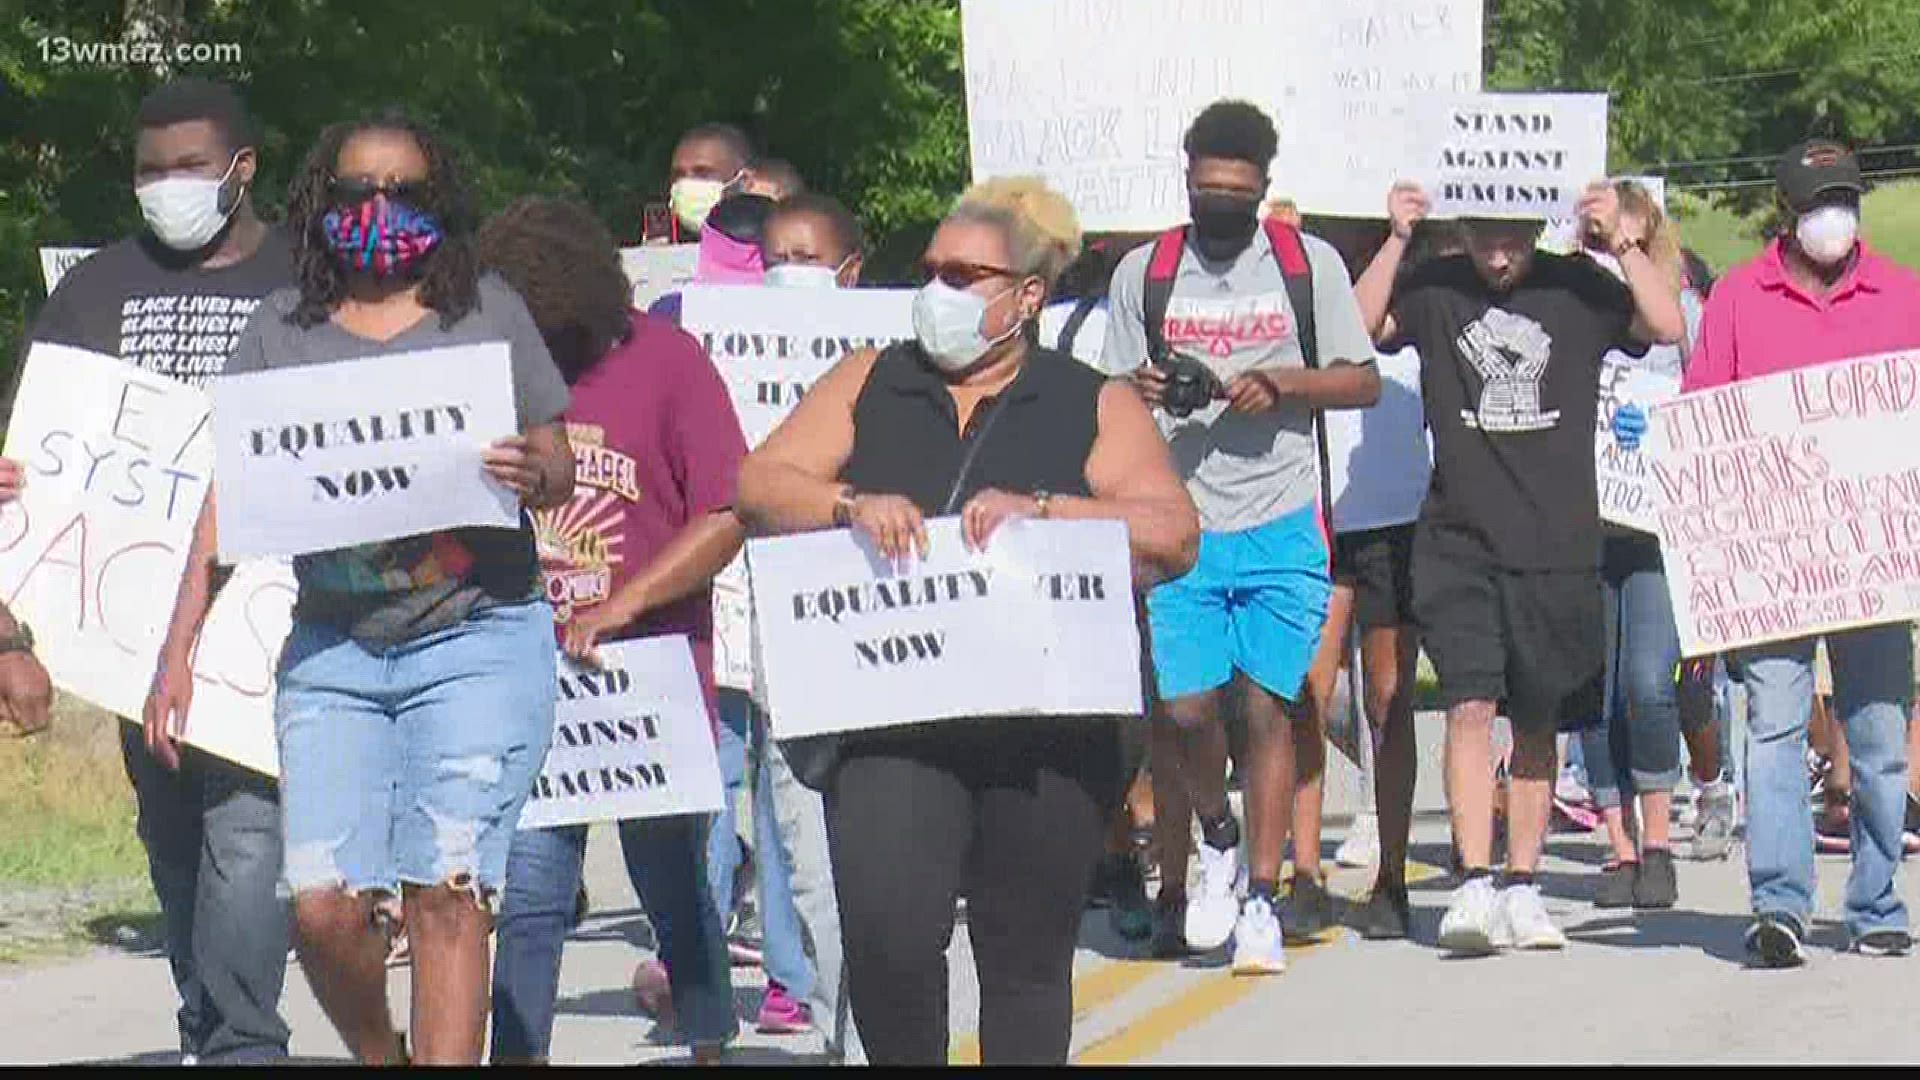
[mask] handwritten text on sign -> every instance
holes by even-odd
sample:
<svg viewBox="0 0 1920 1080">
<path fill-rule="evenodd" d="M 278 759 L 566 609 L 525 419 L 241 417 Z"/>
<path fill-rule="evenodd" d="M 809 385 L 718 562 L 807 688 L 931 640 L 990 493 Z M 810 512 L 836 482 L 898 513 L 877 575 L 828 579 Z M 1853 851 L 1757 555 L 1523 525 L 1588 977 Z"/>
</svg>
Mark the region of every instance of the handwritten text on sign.
<svg viewBox="0 0 1920 1080">
<path fill-rule="evenodd" d="M 1648 439 L 1659 529 L 1684 652 L 1692 656 L 1856 626 L 1908 620 L 1920 614 L 1920 443 L 1911 434 L 1920 415 L 1920 351 L 1825 364 L 1679 397 L 1655 409 Z"/>
<path fill-rule="evenodd" d="M 1131 715 L 1141 711 L 1139 654 L 1125 525 L 1117 522 L 1012 522 L 1000 527 L 982 554 L 965 550 L 957 517 L 929 522 L 930 555 L 896 572 L 849 530 L 749 542 L 748 555 L 768 706 L 776 736 L 785 738 L 954 718 L 1019 715 Z"/>
<path fill-rule="evenodd" d="M 1607 102 L 1606 94 L 1481 94 L 1463 97 L 1437 97 L 1421 103 L 1422 124 L 1409 166 L 1427 190 L 1435 217 L 1509 218 L 1541 221 L 1571 214 L 1587 184 L 1606 178 Z"/>
<path fill-rule="evenodd" d="M 721 782 L 712 726 L 686 637 L 678 635 L 610 643 L 599 647 L 599 666 L 576 665 L 561 657 L 552 743 L 519 822 L 521 829 L 718 811 L 722 804 Z"/>
<path fill-rule="evenodd" d="M 1604 358 L 1601 366 L 1599 407 L 1596 412 L 1595 453 L 1600 517 L 1605 521 L 1648 533 L 1655 532 L 1654 498 L 1649 486 L 1646 446 L 1631 450 L 1621 448 L 1611 431 L 1614 413 L 1625 404 L 1636 403 L 1647 409 L 1674 396 L 1678 391 L 1678 377 L 1646 370 L 1633 359 L 1615 350 Z"/>
<path fill-rule="evenodd" d="M 98 249 L 90 247 L 41 247 L 40 252 L 45 290 L 49 297 L 66 273 Z"/>
<path fill-rule="evenodd" d="M 219 544 L 223 559 L 291 556 L 416 535 L 459 526 L 516 527 L 519 519 L 516 497 L 485 474 L 480 460 L 486 445 L 517 431 L 506 343 L 494 342 L 226 377 L 215 382 L 215 442 L 220 478 Z M 370 404 L 368 387 L 378 387 L 377 404 Z"/>
<path fill-rule="evenodd" d="M 686 290 L 682 325 L 700 341 L 727 384 L 748 445 L 756 448 L 792 411 L 814 382 L 850 353 L 866 348 L 880 348 L 912 337 L 911 310 L 913 294 L 910 290 L 874 289 L 821 291 L 702 285 Z M 744 559 L 738 558 L 714 581 L 715 675 L 718 685 L 741 690 L 751 689 L 750 606 Z"/>
<path fill-rule="evenodd" d="M 1088 231 L 1153 230 L 1188 219 L 1181 139 L 1197 112 L 1218 99 L 1249 99 L 1274 118 L 1281 142 L 1273 168 L 1272 193 L 1292 197 L 1305 212 L 1375 217 L 1400 163 L 1395 159 L 1417 129 L 1413 103 L 1423 96 L 1471 93 L 1480 90 L 1482 6 L 1477 0 L 963 0 L 962 21 L 969 143 L 973 178 L 1037 173 L 1071 200 Z"/>
<path fill-rule="evenodd" d="M 194 651 L 194 694 L 183 738 L 200 749 L 268 776 L 279 776 L 273 712 L 277 660 L 292 623 L 292 611 L 297 589 L 290 565 L 281 560 L 259 560 L 238 566 L 215 599 Z"/>
</svg>

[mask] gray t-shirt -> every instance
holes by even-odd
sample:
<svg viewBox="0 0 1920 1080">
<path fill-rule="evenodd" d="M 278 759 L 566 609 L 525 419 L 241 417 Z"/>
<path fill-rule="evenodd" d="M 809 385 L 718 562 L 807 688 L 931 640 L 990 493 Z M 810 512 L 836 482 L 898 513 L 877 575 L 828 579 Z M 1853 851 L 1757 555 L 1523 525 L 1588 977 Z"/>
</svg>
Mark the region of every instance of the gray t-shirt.
<svg viewBox="0 0 1920 1080">
<path fill-rule="evenodd" d="M 1156 417 L 1207 532 L 1234 532 L 1258 527 L 1310 504 L 1317 497 L 1318 467 L 1309 407 L 1288 401 L 1269 412 L 1249 415 L 1229 411 L 1225 402 L 1217 402 L 1180 420 L 1156 409 Z M 1231 264 L 1208 264 L 1189 243 L 1180 262 L 1164 321 L 1163 336 L 1171 352 L 1203 361 L 1223 382 L 1252 369 L 1302 367 L 1304 363 L 1285 280 L 1263 228 Z M 1344 264 L 1334 247 L 1315 237 L 1302 236 L 1312 274 L 1319 364 L 1372 362 L 1374 355 Z M 1103 360 L 1110 373 L 1130 373 L 1149 359 L 1143 309 L 1145 276 L 1153 245 L 1148 243 L 1127 254 L 1116 268 L 1109 291 L 1111 309 Z"/>
<path fill-rule="evenodd" d="M 485 605 L 528 601 L 538 595 L 538 566 L 530 521 L 523 511 L 520 529 L 464 528 L 297 557 L 293 563 L 299 586 L 295 618 L 336 625 L 370 649 L 381 650 L 454 625 Z M 283 289 L 270 294 L 255 312 L 225 370 L 226 376 L 504 340 L 509 345 L 516 411 L 521 431 L 552 422 L 569 406 L 569 392 L 522 300 L 496 275 L 480 279 L 476 308 L 447 328 L 435 312 L 389 341 L 379 342 L 357 336 L 328 320 L 305 329 L 286 320 L 300 300 L 297 290 Z"/>
</svg>

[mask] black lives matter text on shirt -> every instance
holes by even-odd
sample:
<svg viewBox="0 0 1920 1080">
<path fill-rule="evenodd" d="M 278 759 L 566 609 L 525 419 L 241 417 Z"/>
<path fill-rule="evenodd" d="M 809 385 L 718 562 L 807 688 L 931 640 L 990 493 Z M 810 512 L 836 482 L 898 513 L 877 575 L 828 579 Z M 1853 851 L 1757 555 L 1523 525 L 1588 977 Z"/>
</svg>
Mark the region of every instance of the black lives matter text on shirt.
<svg viewBox="0 0 1920 1080">
<path fill-rule="evenodd" d="M 1434 468 L 1421 526 L 1465 538 L 1495 565 L 1516 570 L 1573 569 L 1597 566 L 1601 535 L 1593 444 L 1601 360 L 1610 350 L 1643 351 L 1631 338 L 1633 303 L 1625 286 L 1587 259 L 1540 254 L 1528 276 L 1507 294 L 1495 295 L 1464 255 L 1438 260 L 1414 270 L 1396 291 L 1392 309 L 1400 340 L 1389 347 L 1412 344 L 1423 358 L 1422 386 L 1427 422 L 1433 438 Z"/>
<path fill-rule="evenodd" d="M 203 389 L 221 374 L 255 308 L 268 292 L 294 284 L 291 250 L 284 230 L 271 226 L 255 254 L 239 263 L 209 271 L 181 260 L 142 234 L 104 248 L 72 269 L 59 284 L 35 323 L 32 340 L 68 345 L 119 358 L 148 371 Z"/>
</svg>

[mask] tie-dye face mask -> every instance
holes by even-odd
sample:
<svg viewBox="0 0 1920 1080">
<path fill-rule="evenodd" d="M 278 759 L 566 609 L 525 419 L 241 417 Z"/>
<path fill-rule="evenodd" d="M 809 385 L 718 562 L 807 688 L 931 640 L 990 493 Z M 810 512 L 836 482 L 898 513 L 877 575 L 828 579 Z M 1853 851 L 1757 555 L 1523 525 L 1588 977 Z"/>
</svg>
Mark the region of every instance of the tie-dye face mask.
<svg viewBox="0 0 1920 1080">
<path fill-rule="evenodd" d="M 378 195 L 370 199 L 328 211 L 323 218 L 323 229 L 332 251 L 345 269 L 385 277 L 407 273 L 439 244 L 442 232 L 434 217 L 407 204 Z"/>
</svg>

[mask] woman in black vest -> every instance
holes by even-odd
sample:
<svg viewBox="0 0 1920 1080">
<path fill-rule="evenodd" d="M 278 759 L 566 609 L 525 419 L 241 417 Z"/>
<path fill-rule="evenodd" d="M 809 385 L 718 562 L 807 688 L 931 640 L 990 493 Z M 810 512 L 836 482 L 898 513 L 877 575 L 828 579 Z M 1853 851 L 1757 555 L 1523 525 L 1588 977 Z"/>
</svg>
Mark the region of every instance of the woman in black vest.
<svg viewBox="0 0 1920 1080">
<path fill-rule="evenodd" d="M 900 560 L 926 551 L 925 519 L 960 508 L 968 544 L 979 547 L 1010 518 L 1117 519 L 1128 524 L 1137 588 L 1187 572 L 1197 553 L 1197 516 L 1146 408 L 1130 388 L 1034 343 L 1034 324 L 1053 280 L 1078 251 L 1081 236 L 1069 205 L 1034 179 L 990 181 L 971 190 L 937 231 L 924 257 L 927 282 L 915 302 L 916 342 L 850 356 L 817 382 L 795 411 L 741 467 L 736 510 L 759 533 L 792 533 L 848 526 L 864 532 L 884 555 Z M 979 1034 L 984 1063 L 1065 1063 L 1071 1036 L 1071 968 L 1079 920 L 1107 818 L 1118 804 L 1124 782 L 1118 722 L 1084 719 L 965 720 L 863 732 L 845 737 L 824 788 L 853 1014 L 873 1064 L 945 1064 L 948 1052 L 947 950 L 958 897 L 964 892 L 981 991 Z"/>
</svg>

